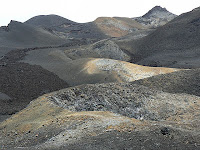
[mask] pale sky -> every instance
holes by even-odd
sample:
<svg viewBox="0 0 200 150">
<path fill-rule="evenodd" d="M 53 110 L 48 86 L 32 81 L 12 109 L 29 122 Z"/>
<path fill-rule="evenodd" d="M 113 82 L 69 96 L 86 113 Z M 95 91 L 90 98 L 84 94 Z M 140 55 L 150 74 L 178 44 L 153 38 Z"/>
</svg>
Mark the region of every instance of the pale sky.
<svg viewBox="0 0 200 150">
<path fill-rule="evenodd" d="M 182 13 L 190 11 L 195 8 L 200 6 L 200 0 L 1 0 L 0 5 L 1 5 L 0 14 L 0 26 L 6 25 L 12 20 L 23 22 L 29 19 L 34 16 L 41 15 L 55 14 L 77 22 L 87 22 L 95 20 L 98 17 L 104 16 L 111 17 L 115 16 L 124 17 L 136 17 L 144 15 L 150 9 L 157 5 L 164 7 L 169 11 L 178 15 Z"/>
</svg>

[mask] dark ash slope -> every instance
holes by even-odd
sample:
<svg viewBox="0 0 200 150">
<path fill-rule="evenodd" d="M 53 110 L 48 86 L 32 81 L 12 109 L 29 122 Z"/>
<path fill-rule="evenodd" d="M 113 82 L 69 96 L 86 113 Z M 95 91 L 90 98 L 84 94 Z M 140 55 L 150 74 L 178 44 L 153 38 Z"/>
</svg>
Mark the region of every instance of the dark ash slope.
<svg viewBox="0 0 200 150">
<path fill-rule="evenodd" d="M 32 100 L 43 94 L 47 93 L 64 88 L 68 87 L 68 85 L 65 81 L 61 80 L 58 76 L 46 70 L 39 66 L 35 65 L 31 65 L 26 63 L 23 63 L 17 62 L 26 55 L 25 52 L 29 49 L 25 49 L 23 50 L 14 50 L 6 54 L 0 61 L 0 91 L 10 97 L 9 99 L 1 98 L 0 96 L 0 111 L 1 109 L 0 115 L 6 115 L 15 113 L 19 111 L 25 107 Z"/>
<path fill-rule="evenodd" d="M 54 35 L 48 31 L 41 28 L 32 26 L 30 25 L 15 21 L 11 21 L 8 25 L 0 28 L 0 47 L 20 48 L 34 47 L 40 46 L 52 46 L 64 44 L 66 40 L 62 39 L 55 35 Z"/>
<path fill-rule="evenodd" d="M 167 74 L 159 75 L 144 79 L 140 80 L 134 81 L 134 83 L 139 84 L 152 88 L 156 88 L 163 91 L 173 93 L 186 93 L 194 95 L 200 96 L 200 69 L 191 69 L 193 70 L 189 70 L 179 71 Z"/>
</svg>

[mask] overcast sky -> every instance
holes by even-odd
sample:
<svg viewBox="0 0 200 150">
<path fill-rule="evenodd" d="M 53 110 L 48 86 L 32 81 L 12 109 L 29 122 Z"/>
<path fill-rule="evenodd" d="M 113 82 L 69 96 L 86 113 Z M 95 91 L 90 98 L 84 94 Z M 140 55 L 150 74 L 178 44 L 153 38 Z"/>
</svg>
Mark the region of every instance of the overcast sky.
<svg viewBox="0 0 200 150">
<path fill-rule="evenodd" d="M 2 0 L 0 3 L 1 7 L 0 12 L 0 26 L 6 25 L 11 21 L 9 20 L 14 20 L 24 22 L 32 17 L 37 15 L 41 15 L 56 14 L 71 20 L 78 22 L 87 22 L 92 21 L 98 17 L 103 16 L 114 17 L 112 16 L 127 17 L 135 17 L 140 16 L 144 14 L 153 7 L 157 5 L 164 7 L 171 12 L 178 15 L 182 13 L 190 11 L 195 8 L 200 6 L 200 0 Z"/>
</svg>

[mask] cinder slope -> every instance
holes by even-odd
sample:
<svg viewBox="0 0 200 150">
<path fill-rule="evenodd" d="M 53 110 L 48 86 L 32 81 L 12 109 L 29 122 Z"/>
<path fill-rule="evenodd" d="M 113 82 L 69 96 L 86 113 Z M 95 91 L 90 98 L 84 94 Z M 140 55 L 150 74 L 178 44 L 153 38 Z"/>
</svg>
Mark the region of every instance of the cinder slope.
<svg viewBox="0 0 200 150">
<path fill-rule="evenodd" d="M 151 88 L 155 88 L 166 92 L 175 93 L 186 93 L 194 95 L 200 96 L 200 69 L 192 69 L 190 70 L 185 70 L 171 73 L 167 74 L 160 75 L 144 79 L 136 81 L 134 83 L 143 85 Z"/>
<path fill-rule="evenodd" d="M 199 40 L 200 42 L 200 30 L 199 21 L 200 9 L 198 8 L 190 12 L 181 15 L 177 17 L 173 20 L 165 25 L 159 28 L 151 34 L 137 41 L 133 41 L 128 43 L 124 43 L 124 45 L 129 44 L 129 51 L 131 51 L 134 56 L 133 58 L 133 62 L 144 65 L 157 66 L 179 67 L 182 68 L 200 68 L 200 50 L 199 52 L 200 45 Z"/>
<path fill-rule="evenodd" d="M 34 27 L 30 25 L 24 24 L 20 22 L 15 21 L 11 21 L 8 26 L 0 28 L 0 43 L 1 47 L 23 48 L 28 47 L 35 47 L 48 46 L 52 46 L 64 44 L 66 40 L 62 39 L 43 29 L 42 28 Z"/>
<path fill-rule="evenodd" d="M 129 83 L 114 83 L 110 84 L 105 84 L 87 85 L 65 89 L 45 95 L 31 102 L 29 106 L 23 110 L 0 124 L 0 149 L 78 149 L 82 148 L 91 149 L 109 149 L 113 148 L 118 149 L 125 148 L 133 149 L 142 147 L 156 149 L 167 149 L 171 148 L 184 149 L 198 149 L 200 136 L 199 127 L 199 121 L 198 117 L 200 113 L 199 107 L 200 105 L 200 97 L 183 94 L 171 94 L 149 89 L 143 86 L 136 85 Z M 129 118 L 124 116 L 135 117 Z M 112 113 L 107 111 L 115 112 Z"/>
</svg>

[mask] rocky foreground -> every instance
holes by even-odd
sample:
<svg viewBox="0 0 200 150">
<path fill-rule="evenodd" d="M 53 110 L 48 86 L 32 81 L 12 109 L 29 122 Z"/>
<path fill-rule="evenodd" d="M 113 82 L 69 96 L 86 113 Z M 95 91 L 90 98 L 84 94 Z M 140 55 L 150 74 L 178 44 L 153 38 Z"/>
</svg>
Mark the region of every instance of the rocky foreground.
<svg viewBox="0 0 200 150">
<path fill-rule="evenodd" d="M 89 149 L 174 149 L 200 149 L 200 123 L 199 119 L 200 113 L 200 97 L 186 94 L 172 94 L 152 89 L 139 85 L 131 83 L 108 83 L 104 84 L 85 85 L 64 89 L 59 91 L 44 95 L 33 101 L 26 108 L 0 124 L 0 149 Z"/>
</svg>

